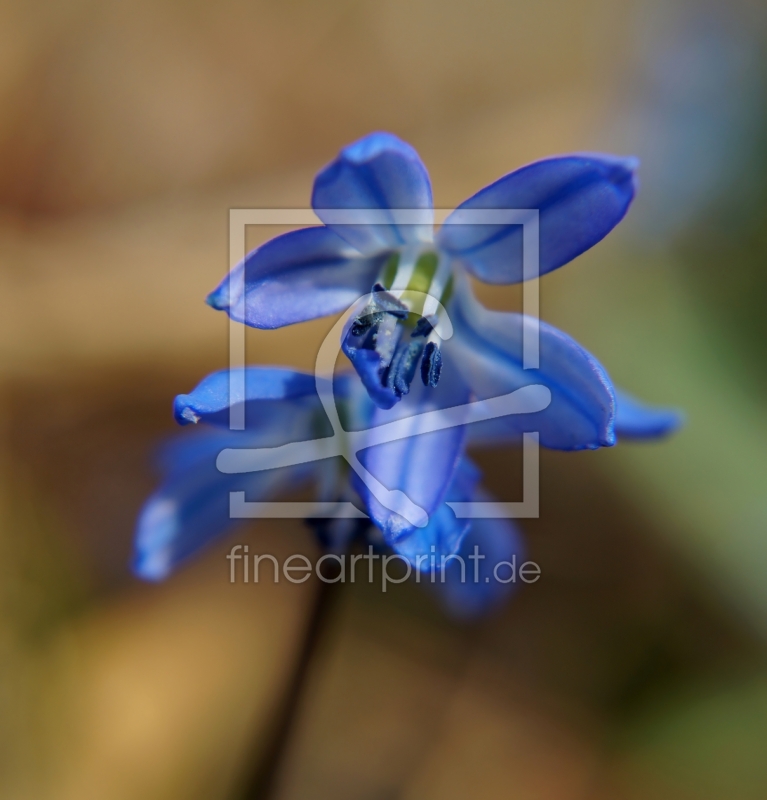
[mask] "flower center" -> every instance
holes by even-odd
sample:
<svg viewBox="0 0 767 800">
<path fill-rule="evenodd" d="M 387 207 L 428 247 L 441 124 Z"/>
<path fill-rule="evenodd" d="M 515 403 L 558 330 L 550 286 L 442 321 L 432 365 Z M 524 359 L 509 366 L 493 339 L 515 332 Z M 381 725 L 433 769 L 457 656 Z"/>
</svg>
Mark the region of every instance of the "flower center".
<svg viewBox="0 0 767 800">
<path fill-rule="evenodd" d="M 408 393 L 419 364 L 422 382 L 429 387 L 436 387 L 441 376 L 442 356 L 436 331 L 441 303 L 446 301 L 452 289 L 451 271 L 446 259 L 434 251 L 415 248 L 404 248 L 391 256 L 371 292 L 371 299 L 365 308 L 354 320 L 349 332 L 349 344 L 353 347 L 373 351 L 379 356 L 379 377 L 382 387 L 389 389 L 399 398 Z"/>
</svg>

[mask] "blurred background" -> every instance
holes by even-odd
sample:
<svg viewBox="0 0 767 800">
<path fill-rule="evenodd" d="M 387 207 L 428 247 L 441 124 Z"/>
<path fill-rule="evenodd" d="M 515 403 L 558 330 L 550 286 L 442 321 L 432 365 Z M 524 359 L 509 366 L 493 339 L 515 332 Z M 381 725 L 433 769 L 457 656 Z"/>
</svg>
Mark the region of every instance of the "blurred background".
<svg viewBox="0 0 767 800">
<path fill-rule="evenodd" d="M 381 2 L 106 0 L 1 1 L 0 22 L 0 797 L 16 800 L 234 798 L 268 749 L 316 589 L 315 585 L 230 585 L 224 554 L 234 541 L 250 543 L 252 552 L 313 552 L 312 539 L 300 524 L 265 522 L 244 528 L 160 586 L 140 585 L 128 571 L 134 516 L 157 480 L 151 458 L 158 439 L 173 432 L 171 398 L 228 361 L 227 320 L 202 302 L 228 268 L 228 210 L 233 207 L 306 207 L 314 174 L 345 144 L 377 128 L 393 131 L 416 146 L 431 172 L 437 206 L 449 207 L 520 164 L 559 152 L 603 150 L 640 156 L 642 190 L 625 224 L 595 249 L 541 282 L 542 317 L 569 332 L 600 358 L 617 382 L 645 399 L 686 409 L 686 430 L 668 442 L 577 454 L 542 454 L 540 518 L 523 524 L 530 553 L 544 573 L 501 611 L 473 626 L 454 625 L 413 585 L 383 595 L 364 584 L 344 586 L 311 672 L 273 795 L 282 798 L 513 798 L 523 800 L 758 800 L 767 794 L 767 238 L 767 9 L 759 0 L 504 0 L 385 0 Z M 309 367 L 330 321 L 273 332 L 248 332 L 249 360 Z M 518 452 L 479 454 L 495 496 L 511 500 L 519 490 Z M 482 299 L 499 308 L 516 306 L 518 293 L 495 289 Z M 250 244 L 274 233 L 259 228 Z"/>
</svg>

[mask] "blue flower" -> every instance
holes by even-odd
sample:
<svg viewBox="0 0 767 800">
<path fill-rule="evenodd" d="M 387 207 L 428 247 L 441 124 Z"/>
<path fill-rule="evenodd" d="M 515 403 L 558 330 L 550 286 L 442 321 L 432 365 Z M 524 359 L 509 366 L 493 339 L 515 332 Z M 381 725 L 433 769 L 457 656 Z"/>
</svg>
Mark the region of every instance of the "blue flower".
<svg viewBox="0 0 767 800">
<path fill-rule="evenodd" d="M 370 537 L 424 571 L 423 557 L 450 558 L 478 545 L 488 558 L 479 581 L 459 581 L 455 561 L 444 567 L 439 587 L 443 601 L 456 614 L 471 615 L 504 597 L 510 586 L 488 578 L 487 569 L 522 552 L 519 533 L 509 520 L 462 519 L 451 505 L 482 498 L 478 471 L 466 455 L 466 446 L 517 441 L 522 433 L 537 430 L 542 446 L 570 451 L 614 445 L 616 437 L 646 439 L 670 434 L 682 421 L 676 412 L 648 407 L 616 390 L 598 361 L 563 332 L 522 315 L 486 310 L 471 293 L 470 276 L 489 283 L 516 283 L 528 275 L 522 249 L 523 227 L 492 215 L 499 209 L 534 209 L 538 214 L 540 275 L 560 267 L 602 239 L 624 216 L 635 193 L 634 161 L 596 155 L 567 156 L 538 162 L 501 178 L 460 205 L 434 237 L 431 187 L 427 172 L 414 149 L 390 134 L 377 133 L 348 146 L 317 176 L 311 202 L 324 224 L 279 236 L 248 255 L 207 299 L 213 307 L 226 310 L 232 319 L 260 328 L 273 328 L 347 311 L 341 344 L 361 380 L 348 373 L 330 382 L 287 369 L 248 367 L 241 385 L 226 370 L 206 377 L 190 394 L 177 396 L 174 409 L 179 424 L 204 423 L 199 434 L 169 445 L 161 459 L 165 481 L 145 505 L 137 525 L 135 570 L 146 579 L 159 579 L 230 525 L 229 492 L 244 491 L 250 501 L 276 498 L 310 481 L 322 502 L 356 503 L 372 522 Z M 329 519 L 317 523 L 327 545 L 342 550 L 356 530 L 353 519 Z M 301 457 L 242 467 L 242 450 L 284 447 L 272 453 L 302 453 Z M 538 340 L 538 367 L 527 369 L 522 346 L 531 331 Z M 246 430 L 225 430 L 232 407 L 245 405 Z M 515 413 L 485 413 L 508 399 L 517 403 Z"/>
<path fill-rule="evenodd" d="M 229 371 L 220 371 L 205 378 L 191 393 L 176 397 L 174 410 L 177 421 L 183 425 L 202 423 L 201 427 L 169 443 L 162 452 L 160 462 L 165 481 L 145 505 L 137 523 L 134 569 L 141 578 L 160 581 L 190 556 L 231 527 L 230 492 L 244 491 L 249 502 L 283 497 L 304 484 L 313 484 L 321 501 L 355 502 L 366 512 L 374 526 L 368 534 L 369 541 L 389 547 L 422 572 L 456 554 L 466 562 L 476 545 L 484 558 L 478 580 L 464 579 L 454 559 L 446 561 L 445 578 L 432 583 L 446 606 L 456 616 L 470 617 L 501 601 L 514 587 L 490 578 L 494 565 L 522 555 L 521 536 L 510 519 L 458 519 L 450 503 L 486 499 L 479 485 L 480 473 L 464 453 L 467 443 L 503 443 L 516 432 L 502 418 L 419 433 L 416 427 L 410 435 L 382 442 L 375 440 L 380 427 L 395 420 L 416 421 L 431 410 L 459 407 L 468 398 L 463 382 L 447 379 L 431 390 L 420 385 L 393 410 L 378 409 L 351 374 L 336 376 L 332 391 L 345 425 L 338 448 L 328 449 L 333 433 L 313 376 L 283 368 L 249 367 L 244 370 L 244 394 L 232 397 Z M 348 451 L 353 444 L 365 469 L 390 490 L 399 490 L 428 514 L 428 523 L 419 527 L 382 504 L 365 482 L 345 468 L 337 453 Z M 222 471 L 221 455 L 249 448 L 275 448 L 297 442 L 310 444 L 304 459 L 278 468 Z M 643 438 L 669 433 L 680 421 L 672 413 L 625 400 L 625 421 L 620 406 L 616 422 L 620 434 Z M 356 529 L 356 519 L 325 519 L 320 524 L 326 545 L 339 552 L 347 546 Z M 226 428 L 231 407 L 245 405 L 246 430 L 232 431 Z"/>
<path fill-rule="evenodd" d="M 414 149 L 389 133 L 374 133 L 348 146 L 316 177 L 311 203 L 324 225 L 295 231 L 273 239 L 249 254 L 208 297 L 209 304 L 251 327 L 275 328 L 346 310 L 362 297 L 367 297 L 344 330 L 342 345 L 377 407 L 388 410 L 408 394 L 416 376 L 432 389 L 450 372 L 479 398 L 494 397 L 526 384 L 543 384 L 552 391 L 552 405 L 535 420 L 543 445 L 560 449 L 590 449 L 614 444 L 615 395 L 609 380 L 597 360 L 566 335 L 547 325 L 540 325 L 540 369 L 523 369 L 522 332 L 532 322 L 519 315 L 486 311 L 471 294 L 469 275 L 490 284 L 518 283 L 525 277 L 522 224 L 487 224 L 498 209 L 536 209 L 539 229 L 538 273 L 543 275 L 567 263 L 605 237 L 624 216 L 634 196 L 636 160 L 600 155 L 575 155 L 546 159 L 508 174 L 462 203 L 434 236 L 432 192 L 428 172 Z M 447 317 L 455 334 L 446 342 L 439 332 Z M 396 212 L 404 208 L 410 216 L 404 224 Z M 521 420 L 509 419 L 509 425 L 518 429 Z"/>
</svg>

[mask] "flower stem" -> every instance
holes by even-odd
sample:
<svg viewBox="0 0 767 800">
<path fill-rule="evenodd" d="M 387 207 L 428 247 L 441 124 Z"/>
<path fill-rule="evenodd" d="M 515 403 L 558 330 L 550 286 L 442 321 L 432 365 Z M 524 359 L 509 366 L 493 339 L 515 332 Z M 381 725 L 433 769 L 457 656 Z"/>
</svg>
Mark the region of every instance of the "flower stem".
<svg viewBox="0 0 767 800">
<path fill-rule="evenodd" d="M 331 612 L 341 583 L 330 583 L 322 581 L 319 585 L 306 627 L 304 638 L 295 663 L 294 671 L 280 707 L 274 717 L 272 731 L 266 746 L 258 755 L 251 773 L 244 778 L 239 796 L 240 800 L 268 800 L 276 795 L 279 781 L 298 720 L 312 667 L 332 616 Z"/>
</svg>

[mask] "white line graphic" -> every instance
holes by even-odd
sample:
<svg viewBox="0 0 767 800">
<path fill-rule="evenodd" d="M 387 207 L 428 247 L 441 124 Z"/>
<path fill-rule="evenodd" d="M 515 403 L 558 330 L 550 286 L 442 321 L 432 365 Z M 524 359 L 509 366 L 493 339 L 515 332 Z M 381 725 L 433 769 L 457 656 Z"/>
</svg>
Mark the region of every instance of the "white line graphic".
<svg viewBox="0 0 767 800">
<path fill-rule="evenodd" d="M 332 377 L 343 334 L 355 315 L 370 301 L 370 294 L 356 301 L 337 321 L 321 345 L 315 364 L 315 387 L 334 434 L 327 438 L 291 443 L 276 448 L 224 449 L 217 458 L 217 468 L 224 473 L 233 474 L 267 470 L 342 456 L 378 501 L 419 528 L 428 524 L 428 514 L 399 490 L 389 490 L 362 465 L 357 453 L 366 448 L 414 436 L 514 414 L 529 414 L 544 410 L 551 403 L 551 393 L 544 385 L 529 385 L 502 396 L 443 409 L 430 410 L 362 431 L 344 431 L 334 399 Z M 523 229 L 523 309 L 531 319 L 523 328 L 522 363 L 524 369 L 539 367 L 538 282 L 538 211 L 534 209 L 465 209 L 455 214 L 450 224 L 491 225 L 520 224 Z M 523 434 L 523 501 L 519 503 L 447 503 L 460 518 L 538 516 L 538 433 Z M 244 492 L 230 492 L 230 516 L 235 517 L 366 517 L 351 503 L 247 502 Z M 320 221 L 312 210 L 278 209 L 233 209 L 230 213 L 230 255 L 235 264 L 245 257 L 244 235 L 247 224 L 278 224 L 311 225 Z M 329 222 L 344 224 L 424 224 L 432 221 L 432 210 L 417 209 L 374 210 L 368 209 L 337 209 L 322 212 Z M 230 396 L 245 397 L 245 326 L 230 323 Z M 444 341 L 454 334 L 447 312 L 436 296 L 408 290 L 408 294 L 438 319 L 434 332 Z M 244 273 L 229 283 L 231 307 L 244 317 Z M 230 429 L 245 429 L 245 402 L 230 407 Z M 449 210 L 436 208 L 434 215 L 442 222 Z"/>
</svg>

